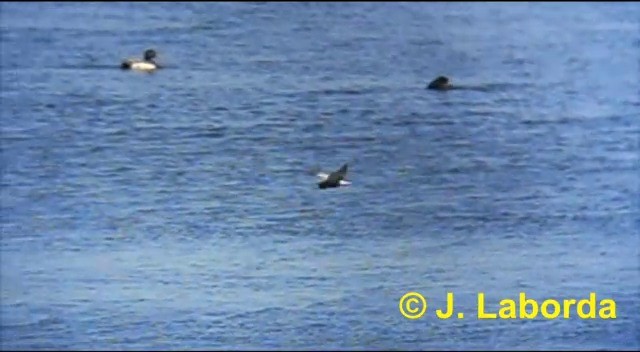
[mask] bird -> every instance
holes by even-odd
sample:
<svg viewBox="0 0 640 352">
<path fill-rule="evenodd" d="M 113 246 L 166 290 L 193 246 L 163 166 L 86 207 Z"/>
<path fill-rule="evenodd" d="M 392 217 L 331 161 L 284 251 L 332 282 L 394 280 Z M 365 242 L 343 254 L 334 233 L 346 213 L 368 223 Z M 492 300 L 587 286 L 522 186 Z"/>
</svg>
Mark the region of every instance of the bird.
<svg viewBox="0 0 640 352">
<path fill-rule="evenodd" d="M 444 76 L 438 76 L 437 78 L 432 81 L 428 84 L 427 89 L 440 90 L 447 90 L 452 89 L 452 86 L 448 77 Z"/>
<path fill-rule="evenodd" d="M 346 176 L 348 168 L 348 166 L 346 163 L 339 169 L 329 174 L 322 172 L 317 173 L 317 175 L 322 180 L 317 184 L 320 189 L 334 188 L 342 186 L 347 186 L 352 184 L 346 180 Z"/>
<path fill-rule="evenodd" d="M 156 55 L 156 51 L 152 49 L 147 49 L 144 53 L 144 60 L 134 59 L 127 59 L 122 62 L 120 67 L 125 70 L 130 69 L 130 70 L 151 71 L 158 69 L 159 65 L 155 61 Z"/>
</svg>

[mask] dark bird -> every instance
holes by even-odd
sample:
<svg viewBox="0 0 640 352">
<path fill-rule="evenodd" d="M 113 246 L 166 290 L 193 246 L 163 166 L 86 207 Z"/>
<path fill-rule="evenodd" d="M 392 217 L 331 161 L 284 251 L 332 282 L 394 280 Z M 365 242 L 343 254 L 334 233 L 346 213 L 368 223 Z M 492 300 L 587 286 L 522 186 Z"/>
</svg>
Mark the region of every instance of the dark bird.
<svg viewBox="0 0 640 352">
<path fill-rule="evenodd" d="M 427 88 L 429 89 L 440 90 L 448 90 L 452 88 L 452 86 L 449 82 L 448 78 L 444 76 L 439 76 L 428 84 Z"/>
<path fill-rule="evenodd" d="M 329 174 L 320 172 L 316 175 L 322 179 L 318 184 L 319 189 L 333 188 L 343 186 L 347 186 L 351 184 L 349 181 L 346 181 L 346 176 L 348 167 L 346 163 L 339 169 Z"/>
</svg>

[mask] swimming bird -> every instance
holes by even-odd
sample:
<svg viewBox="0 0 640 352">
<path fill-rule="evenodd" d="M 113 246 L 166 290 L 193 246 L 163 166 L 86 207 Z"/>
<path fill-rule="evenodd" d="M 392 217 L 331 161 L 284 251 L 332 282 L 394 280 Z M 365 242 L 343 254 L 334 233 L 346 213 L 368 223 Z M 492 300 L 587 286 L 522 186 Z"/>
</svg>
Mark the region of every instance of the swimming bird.
<svg viewBox="0 0 640 352">
<path fill-rule="evenodd" d="M 343 186 L 347 186 L 351 184 L 350 182 L 345 179 L 346 177 L 348 166 L 349 165 L 345 164 L 341 168 L 336 171 L 327 174 L 323 172 L 320 172 L 316 175 L 322 179 L 318 184 L 319 189 L 333 188 Z"/>
<path fill-rule="evenodd" d="M 449 79 L 445 76 L 440 76 L 438 77 L 432 81 L 431 81 L 427 87 L 427 89 L 441 90 L 445 90 L 452 89 L 452 85 L 449 83 Z"/>
<path fill-rule="evenodd" d="M 156 55 L 156 51 L 152 49 L 149 49 L 144 52 L 144 56 L 143 60 L 135 59 L 128 59 L 124 60 L 121 64 L 121 69 L 125 69 L 145 71 L 152 71 L 158 69 L 159 65 L 155 61 Z"/>
</svg>

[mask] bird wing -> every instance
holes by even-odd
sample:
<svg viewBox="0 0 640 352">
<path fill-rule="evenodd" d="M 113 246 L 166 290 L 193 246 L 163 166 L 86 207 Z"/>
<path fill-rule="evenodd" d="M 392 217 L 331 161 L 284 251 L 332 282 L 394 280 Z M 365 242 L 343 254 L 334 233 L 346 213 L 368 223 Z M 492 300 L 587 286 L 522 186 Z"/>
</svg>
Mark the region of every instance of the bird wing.
<svg viewBox="0 0 640 352">
<path fill-rule="evenodd" d="M 329 175 L 328 180 L 332 182 L 336 182 L 336 183 L 345 178 L 348 170 L 348 168 L 347 164 L 344 164 L 341 168 L 336 171 L 333 172 Z"/>
</svg>

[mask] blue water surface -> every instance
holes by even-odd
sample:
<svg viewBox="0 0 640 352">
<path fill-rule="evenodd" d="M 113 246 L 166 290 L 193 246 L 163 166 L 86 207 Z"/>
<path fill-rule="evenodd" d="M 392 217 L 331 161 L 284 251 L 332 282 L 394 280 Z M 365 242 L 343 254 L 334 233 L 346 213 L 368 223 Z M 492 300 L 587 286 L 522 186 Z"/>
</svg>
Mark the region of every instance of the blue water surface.
<svg viewBox="0 0 640 352">
<path fill-rule="evenodd" d="M 17 3 L 0 4 L 1 113 L 1 349 L 166 350 L 242 349 L 353 350 L 489 349 L 640 350 L 639 56 L 640 5 L 633 3 L 185 3 L 175 2 Z M 538 301 L 590 298 L 615 300 L 616 319 L 581 319 L 573 307 L 569 319 L 477 319 L 477 293 L 485 293 L 487 309 L 497 313 L 501 299 L 516 299 L 521 292 Z M 122 59 L 141 56 L 146 48 L 155 48 L 164 69 L 151 74 L 119 70 Z M 399 299 L 410 290 L 427 296 L 428 311 L 422 319 L 408 320 L 399 313 Z M 318 190 L 314 170 L 333 171 L 348 162 L 351 187 Z M 455 307 L 465 318 L 437 319 L 434 309 L 444 307 L 447 292 L 454 293 Z M 424 88 L 438 74 L 467 89 L 438 92 Z"/>
</svg>

